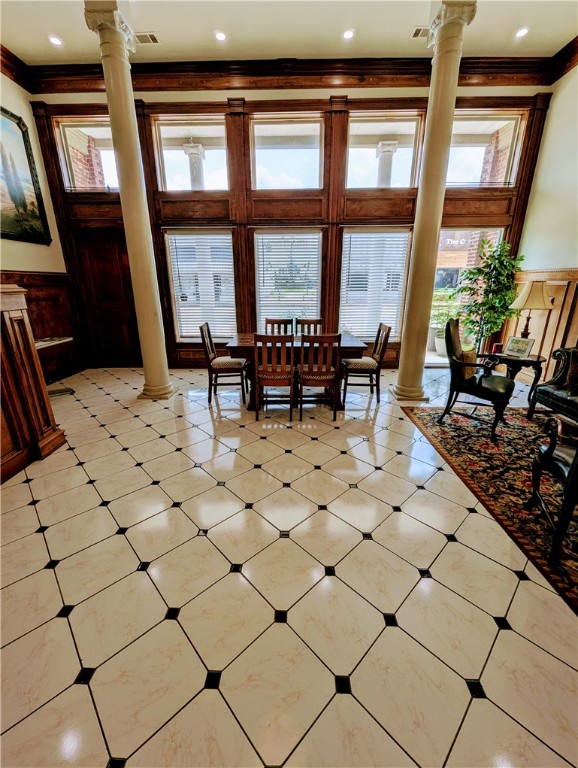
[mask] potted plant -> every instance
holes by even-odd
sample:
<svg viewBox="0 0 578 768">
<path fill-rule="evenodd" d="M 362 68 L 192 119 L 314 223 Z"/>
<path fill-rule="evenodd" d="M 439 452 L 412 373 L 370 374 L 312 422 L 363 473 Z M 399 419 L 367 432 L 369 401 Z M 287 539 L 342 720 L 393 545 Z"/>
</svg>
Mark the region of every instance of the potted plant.
<svg viewBox="0 0 578 768">
<path fill-rule="evenodd" d="M 501 330 L 506 319 L 519 315 L 519 311 L 510 307 L 517 294 L 514 276 L 519 269 L 524 257 L 520 255 L 514 257 L 510 255 L 511 244 L 503 241 L 496 245 L 488 240 L 482 240 L 478 265 L 467 268 L 461 272 L 458 286 L 451 294 L 461 301 L 459 316 L 461 325 L 465 335 L 469 335 L 475 342 L 476 350 L 480 351 L 484 339 Z"/>
</svg>

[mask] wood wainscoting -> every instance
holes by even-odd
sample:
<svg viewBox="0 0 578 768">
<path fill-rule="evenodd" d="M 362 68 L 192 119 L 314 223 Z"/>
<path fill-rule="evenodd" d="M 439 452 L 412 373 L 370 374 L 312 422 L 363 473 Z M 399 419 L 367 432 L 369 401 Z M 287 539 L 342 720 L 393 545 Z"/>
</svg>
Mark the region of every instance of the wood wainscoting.
<svg viewBox="0 0 578 768">
<path fill-rule="evenodd" d="M 2 270 L 0 274 L 1 285 L 17 285 L 26 290 L 26 301 L 30 323 L 35 341 L 46 339 L 67 339 L 60 343 L 48 343 L 38 348 L 38 355 L 47 385 L 79 371 L 87 366 L 79 351 L 82 347 L 79 343 L 77 325 L 72 303 L 70 279 L 66 273 L 21 272 Z"/>
<path fill-rule="evenodd" d="M 572 347 L 578 345 L 578 269 L 561 269 L 557 270 L 529 270 L 519 272 L 516 276 L 516 282 L 522 285 L 531 281 L 546 281 L 548 295 L 553 301 L 553 310 L 532 310 L 530 322 L 530 338 L 535 340 L 530 354 L 539 354 L 546 358 L 542 380 L 548 380 L 553 374 L 556 362 L 551 357 L 553 351 L 561 347 Z M 506 323 L 502 336 L 504 343 L 511 336 L 520 336 L 529 311 L 523 310 L 520 317 L 512 319 Z M 517 377 L 530 385 L 532 379 L 531 372 L 523 372 Z"/>
</svg>

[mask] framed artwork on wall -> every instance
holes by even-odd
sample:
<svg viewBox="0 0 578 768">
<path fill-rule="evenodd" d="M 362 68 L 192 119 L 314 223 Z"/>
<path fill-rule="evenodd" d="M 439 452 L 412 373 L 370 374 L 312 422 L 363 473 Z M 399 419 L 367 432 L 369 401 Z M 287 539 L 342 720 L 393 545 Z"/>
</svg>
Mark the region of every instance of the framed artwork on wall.
<svg viewBox="0 0 578 768">
<path fill-rule="evenodd" d="M 47 245 L 51 242 L 49 229 L 28 133 L 28 129 L 23 119 L 2 107 L 0 118 L 0 233 L 2 238 Z"/>
</svg>

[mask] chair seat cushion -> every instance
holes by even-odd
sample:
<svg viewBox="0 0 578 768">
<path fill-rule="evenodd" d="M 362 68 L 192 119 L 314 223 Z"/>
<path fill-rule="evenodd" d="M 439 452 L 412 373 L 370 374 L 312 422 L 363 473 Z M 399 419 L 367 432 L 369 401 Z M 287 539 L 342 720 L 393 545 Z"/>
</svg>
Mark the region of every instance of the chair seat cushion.
<svg viewBox="0 0 578 768">
<path fill-rule="evenodd" d="M 352 371 L 356 370 L 368 373 L 377 369 L 377 364 L 376 360 L 368 356 L 356 359 L 346 359 L 342 360 L 344 367 Z"/>
<path fill-rule="evenodd" d="M 215 358 L 212 362 L 210 366 L 214 369 L 222 369 L 220 370 L 228 369 L 232 371 L 241 370 L 245 365 L 246 361 L 243 359 L 232 358 L 224 356 Z"/>
<path fill-rule="evenodd" d="M 499 398 L 509 398 L 513 392 L 515 386 L 514 381 L 504 376 L 497 376 L 491 375 L 486 377 L 481 377 L 478 381 L 478 387 Z"/>
</svg>

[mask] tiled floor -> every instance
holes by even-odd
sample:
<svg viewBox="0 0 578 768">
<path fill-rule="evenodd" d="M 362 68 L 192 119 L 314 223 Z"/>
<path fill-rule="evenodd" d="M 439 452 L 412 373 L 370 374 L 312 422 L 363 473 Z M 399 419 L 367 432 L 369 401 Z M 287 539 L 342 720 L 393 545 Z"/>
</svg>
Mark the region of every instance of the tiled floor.
<svg viewBox="0 0 578 768">
<path fill-rule="evenodd" d="M 329 411 L 321 406 L 290 426 L 285 409 L 274 410 L 258 422 L 239 403 L 239 390 L 223 391 L 208 409 L 204 371 L 174 371 L 180 393 L 168 401 L 137 400 L 143 379 L 139 370 L 91 370 L 68 380 L 76 396 L 53 397 L 54 410 L 69 443 L 2 486 L 2 767 L 197 766 L 477 766 L 568 766 L 577 761 L 577 624 L 575 616 L 392 401 L 386 386 L 397 373 L 384 373 L 382 404 L 376 408 L 367 391 L 351 389 L 346 410 L 334 425 Z M 425 377 L 432 404 L 445 401 L 447 372 L 430 369 Z M 517 401 L 523 405 L 525 390 L 518 386 Z"/>
</svg>

